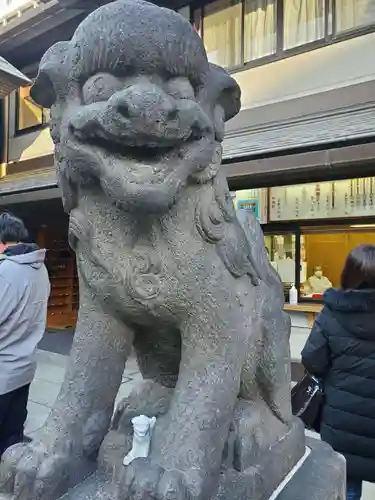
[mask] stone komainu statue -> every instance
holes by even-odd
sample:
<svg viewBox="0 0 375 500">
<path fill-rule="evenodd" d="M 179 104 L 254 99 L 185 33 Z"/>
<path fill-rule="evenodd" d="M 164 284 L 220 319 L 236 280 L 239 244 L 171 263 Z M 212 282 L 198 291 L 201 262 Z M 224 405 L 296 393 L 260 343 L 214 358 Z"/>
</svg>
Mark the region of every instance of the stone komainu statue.
<svg viewBox="0 0 375 500">
<path fill-rule="evenodd" d="M 38 439 L 28 445 L 17 445 L 8 451 L 1 466 L 1 491 L 15 494 L 15 498 L 55 500 L 91 471 L 93 463 L 108 483 L 84 498 L 198 500 L 237 498 L 260 500 L 267 497 L 304 453 L 303 429 L 292 418 L 290 400 L 289 320 L 283 312 L 283 294 L 280 280 L 268 263 L 261 230 L 251 214 L 236 217 L 227 183 L 220 170 L 224 124 L 240 110 L 240 88 L 223 69 L 209 63 L 200 37 L 186 20 L 176 13 L 141 0 L 118 0 L 98 9 L 83 21 L 70 41 L 56 43 L 43 57 L 31 97 L 39 104 L 51 110 L 51 133 L 55 146 L 56 167 L 65 210 L 70 216 L 69 239 L 76 253 L 80 284 L 80 310 L 74 342 L 62 391 Z M 131 445 L 131 418 L 141 414 L 157 417 L 149 459 L 136 460 L 127 468 L 121 464 Z M 120 406 L 111 422 L 116 397 L 128 354 L 134 345 L 144 381 Z"/>
</svg>

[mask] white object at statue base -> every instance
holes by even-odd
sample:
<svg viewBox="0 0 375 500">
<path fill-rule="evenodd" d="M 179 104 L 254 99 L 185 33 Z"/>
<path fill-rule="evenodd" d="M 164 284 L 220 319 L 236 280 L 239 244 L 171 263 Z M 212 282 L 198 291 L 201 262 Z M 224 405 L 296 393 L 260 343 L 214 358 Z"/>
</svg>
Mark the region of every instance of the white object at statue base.
<svg viewBox="0 0 375 500">
<path fill-rule="evenodd" d="M 134 433 L 133 438 L 133 442 L 131 451 L 125 456 L 123 463 L 126 466 L 130 464 L 134 459 L 139 458 L 147 458 L 149 454 L 153 429 L 155 425 L 156 421 L 156 417 L 149 418 L 149 417 L 143 415 L 132 418 L 133 429 Z"/>
</svg>

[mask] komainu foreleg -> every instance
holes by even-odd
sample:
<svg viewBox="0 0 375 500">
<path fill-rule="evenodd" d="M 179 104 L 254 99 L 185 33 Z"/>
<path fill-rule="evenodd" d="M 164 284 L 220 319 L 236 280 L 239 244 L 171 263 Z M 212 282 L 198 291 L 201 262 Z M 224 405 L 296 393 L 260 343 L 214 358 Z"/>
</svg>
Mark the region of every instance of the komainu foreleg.
<svg viewBox="0 0 375 500">
<path fill-rule="evenodd" d="M 143 460 L 135 461 L 126 475 L 129 500 L 137 499 L 144 491 L 144 477 L 154 477 L 153 494 L 157 500 L 169 499 L 173 500 L 184 499 L 205 500 L 212 497 L 217 486 L 223 454 L 240 388 L 241 370 L 244 360 L 251 325 L 235 294 L 227 292 L 221 297 L 218 293 L 210 304 L 209 300 L 213 296 L 207 291 L 191 309 L 189 316 L 181 328 L 182 352 L 178 381 L 171 400 L 168 412 L 157 420 L 152 441 L 151 455 L 148 461 Z"/>
<path fill-rule="evenodd" d="M 168 326 L 159 327 L 156 325 L 151 328 L 137 326 L 134 331 L 134 341 L 133 346 L 136 353 L 139 368 L 144 378 L 133 389 L 130 394 L 121 401 L 116 409 L 110 431 L 105 438 L 100 451 L 99 466 L 112 475 L 118 473 L 113 464 L 122 462 L 123 457 L 130 451 L 132 445 L 133 427 L 131 422 L 133 417 L 141 415 L 154 416 L 158 419 L 167 413 L 178 378 L 179 368 L 181 357 L 181 334 L 176 328 Z"/>
</svg>

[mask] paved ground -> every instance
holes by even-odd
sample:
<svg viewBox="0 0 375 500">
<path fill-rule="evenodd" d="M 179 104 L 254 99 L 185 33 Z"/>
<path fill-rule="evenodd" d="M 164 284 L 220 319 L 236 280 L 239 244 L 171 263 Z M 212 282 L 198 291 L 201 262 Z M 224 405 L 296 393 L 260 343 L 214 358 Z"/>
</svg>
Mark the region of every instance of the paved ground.
<svg viewBox="0 0 375 500">
<path fill-rule="evenodd" d="M 67 359 L 67 356 L 40 350 L 38 353 L 38 364 L 35 378 L 31 386 L 28 407 L 28 417 L 25 431 L 28 436 L 32 437 L 43 425 L 57 397 L 64 377 Z M 135 359 L 130 359 L 124 372 L 122 384 L 118 393 L 117 402 L 128 395 L 136 383 L 142 379 L 140 374 Z"/>
<path fill-rule="evenodd" d="M 61 354 L 40 350 L 38 353 L 38 366 L 35 379 L 31 387 L 28 407 L 29 413 L 26 428 L 26 434 L 33 437 L 38 430 L 42 427 L 58 394 L 64 376 L 67 357 Z M 119 400 L 128 395 L 134 386 L 142 379 L 136 363 L 134 359 L 130 359 L 127 364 L 117 399 Z M 366 484 L 364 490 L 362 500 L 375 500 L 375 485 Z M 312 437 L 318 437 L 316 434 Z"/>
<path fill-rule="evenodd" d="M 72 329 L 57 330 L 49 329 L 45 334 L 42 339 L 38 346 L 40 350 L 43 350 L 48 352 L 52 352 L 63 355 L 69 355 L 73 339 L 74 333 Z"/>
</svg>

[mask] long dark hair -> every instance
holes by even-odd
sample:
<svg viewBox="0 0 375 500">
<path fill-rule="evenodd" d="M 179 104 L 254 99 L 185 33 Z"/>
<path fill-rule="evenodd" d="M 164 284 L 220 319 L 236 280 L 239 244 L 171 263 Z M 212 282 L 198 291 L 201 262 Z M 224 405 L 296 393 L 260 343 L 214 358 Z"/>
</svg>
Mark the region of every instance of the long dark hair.
<svg viewBox="0 0 375 500">
<path fill-rule="evenodd" d="M 354 289 L 375 289 L 375 245 L 365 244 L 361 244 L 351 250 L 347 258 L 341 277 L 341 286 L 343 290 Z"/>
</svg>

